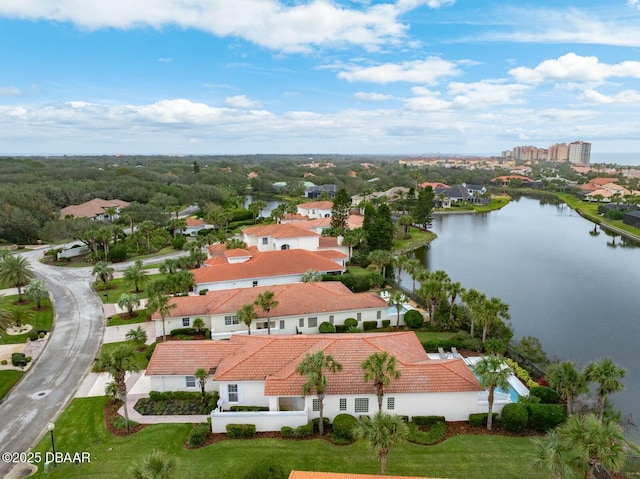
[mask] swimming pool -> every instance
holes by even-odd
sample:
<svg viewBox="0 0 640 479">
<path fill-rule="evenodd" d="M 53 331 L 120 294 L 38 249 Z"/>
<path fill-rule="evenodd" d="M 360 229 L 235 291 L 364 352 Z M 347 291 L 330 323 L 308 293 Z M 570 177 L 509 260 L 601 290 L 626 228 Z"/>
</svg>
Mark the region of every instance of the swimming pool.
<svg viewBox="0 0 640 479">
<path fill-rule="evenodd" d="M 397 308 L 395 307 L 389 307 L 388 310 L 388 316 L 393 316 L 394 318 L 397 314 Z M 409 310 L 407 307 L 407 305 L 403 305 L 400 311 L 401 315 L 403 315 Z"/>
</svg>

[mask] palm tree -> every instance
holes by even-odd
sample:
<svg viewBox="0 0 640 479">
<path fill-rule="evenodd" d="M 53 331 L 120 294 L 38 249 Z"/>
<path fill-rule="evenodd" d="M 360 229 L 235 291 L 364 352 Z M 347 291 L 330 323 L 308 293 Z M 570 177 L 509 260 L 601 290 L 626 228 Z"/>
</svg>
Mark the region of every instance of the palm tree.
<svg viewBox="0 0 640 479">
<path fill-rule="evenodd" d="M 310 269 L 304 273 L 301 279 L 302 282 L 318 282 L 322 281 L 322 273 Z"/>
<path fill-rule="evenodd" d="M 599 417 L 601 423 L 604 417 L 604 412 L 607 395 L 624 390 L 624 384 L 620 381 L 626 376 L 626 370 L 616 364 L 610 358 L 606 358 L 599 361 L 592 362 L 586 366 L 584 373 L 586 380 L 590 382 L 594 382 L 598 383 L 596 390 L 599 400 Z"/>
<path fill-rule="evenodd" d="M 48 297 L 48 291 L 45 284 L 44 280 L 38 279 L 33 279 L 25 288 L 25 293 L 29 299 L 36 302 L 36 307 L 38 310 L 41 309 L 41 303 L 42 299 Z"/>
<path fill-rule="evenodd" d="M 356 423 L 353 429 L 353 436 L 357 439 L 362 439 L 366 441 L 368 450 L 376 454 L 380 463 L 380 473 L 385 476 L 387 468 L 387 461 L 388 455 L 393 446 L 405 440 L 409 434 L 409 428 L 405 421 L 399 416 L 381 412 L 377 412 L 373 418 L 364 417 Z"/>
<path fill-rule="evenodd" d="M 11 307 L 6 310 L 0 312 L 0 316 L 2 317 L 4 321 L 10 325 L 14 325 L 16 328 L 20 328 L 22 325 L 33 322 L 35 316 L 35 312 L 31 310 L 23 308 Z"/>
<path fill-rule="evenodd" d="M 312 354 L 306 353 L 304 359 L 296 366 L 296 373 L 307 377 L 307 381 L 302 385 L 302 393 L 305 397 L 315 391 L 319 404 L 319 431 L 320 435 L 324 435 L 323 412 L 323 402 L 328 385 L 328 380 L 325 371 L 334 373 L 341 370 L 343 365 L 338 362 L 330 355 L 325 355 L 323 349 Z"/>
<path fill-rule="evenodd" d="M 458 297 L 464 294 L 465 291 L 460 282 L 449 282 L 446 286 L 447 293 L 449 297 L 450 301 L 449 324 L 453 326 L 454 320 L 455 306 L 455 302 Z"/>
<path fill-rule="evenodd" d="M 396 281 L 399 287 L 401 287 L 401 282 L 402 280 L 401 275 L 407 264 L 411 260 L 405 255 L 401 254 L 393 258 L 393 263 L 397 269 L 397 276 Z"/>
<path fill-rule="evenodd" d="M 206 382 L 208 375 L 207 371 L 203 368 L 198 368 L 195 373 L 194 375 L 198 381 L 201 388 L 202 402 L 205 402 L 206 393 L 205 390 Z"/>
<path fill-rule="evenodd" d="M 266 208 L 267 204 L 263 201 L 262 200 L 258 200 L 249 204 L 248 208 L 250 212 L 251 212 L 253 217 L 254 223 L 257 222 L 257 218 L 262 211 L 262 210 Z"/>
<path fill-rule="evenodd" d="M 415 292 L 415 283 L 419 272 L 424 269 L 421 262 L 417 258 L 412 258 L 406 262 L 404 267 L 407 272 L 412 278 L 412 292 Z"/>
<path fill-rule="evenodd" d="M 562 361 L 548 367 L 546 371 L 545 377 L 551 387 L 556 390 L 567 403 L 567 411 L 570 415 L 572 412 L 573 398 L 579 394 L 587 391 L 586 382 L 584 376 L 577 370 L 573 361 Z"/>
<path fill-rule="evenodd" d="M 175 475 L 176 465 L 176 461 L 175 457 L 166 455 L 163 451 L 154 450 L 152 453 L 144 457 L 141 462 L 137 463 L 131 470 L 131 476 L 135 479 L 172 479 Z"/>
<path fill-rule="evenodd" d="M 128 293 L 122 293 L 118 301 L 118 305 L 120 308 L 127 309 L 127 313 L 129 317 L 133 317 L 133 311 L 136 307 L 140 306 L 140 300 L 136 294 Z"/>
<path fill-rule="evenodd" d="M 480 383 L 488 392 L 488 408 L 487 429 L 492 430 L 492 419 L 494 395 L 495 389 L 498 387 L 506 391 L 509 386 L 508 379 L 512 372 L 502 356 L 489 355 L 484 357 L 478 361 L 474 367 L 475 372 L 479 378 Z"/>
<path fill-rule="evenodd" d="M 271 310 L 277 306 L 279 302 L 275 300 L 275 292 L 267 290 L 260 294 L 259 295 L 254 304 L 260 306 L 263 311 L 267 313 L 267 319 L 268 335 L 270 335 L 270 314 Z"/>
<path fill-rule="evenodd" d="M 172 274 L 177 272 L 180 268 L 180 260 L 173 258 L 169 258 L 164 260 L 164 262 L 160 265 L 159 269 L 160 273 L 167 274 Z"/>
<path fill-rule="evenodd" d="M 135 360 L 135 351 L 133 345 L 127 343 L 118 345 L 112 349 L 107 349 L 103 348 L 98 358 L 98 366 L 99 370 L 107 372 L 112 376 L 116 384 L 119 398 L 122 402 L 124 408 L 126 429 L 129 430 L 129 421 L 127 401 L 127 386 L 125 380 L 125 376 L 127 372 L 135 372 L 139 371 L 139 367 Z"/>
<path fill-rule="evenodd" d="M 170 303 L 170 298 L 162 293 L 157 293 L 150 297 L 147 305 L 147 309 L 150 316 L 152 316 L 155 312 L 159 313 L 162 319 L 163 335 L 163 341 L 166 342 L 165 318 L 169 316 L 171 312 L 171 310 L 177 306 L 175 303 Z"/>
<path fill-rule="evenodd" d="M 388 305 L 396 308 L 397 316 L 396 329 L 400 329 L 400 312 L 403 306 L 407 301 L 407 297 L 401 292 L 396 290 L 391 293 L 388 300 Z"/>
<path fill-rule="evenodd" d="M 387 277 L 386 276 L 386 269 L 387 265 L 391 263 L 393 259 L 393 256 L 391 252 L 386 250 L 374 250 L 367 255 L 367 260 L 371 263 L 371 267 L 377 272 L 381 273 L 383 278 Z"/>
<path fill-rule="evenodd" d="M 372 381 L 378 400 L 379 411 L 382 411 L 382 405 L 384 392 L 384 388 L 389 386 L 394 379 L 398 379 L 402 374 L 396 368 L 396 357 L 388 354 L 385 350 L 385 352 L 377 352 L 372 354 L 364 361 L 359 365 L 364 372 L 363 379 L 365 383 Z"/>
<path fill-rule="evenodd" d="M 558 479 L 575 477 L 571 464 L 571 460 L 573 455 L 569 446 L 560 435 L 559 431 L 555 429 L 548 432 L 544 438 L 533 438 L 534 450 L 532 463 L 537 469 L 541 469 L 547 471 L 552 474 Z"/>
<path fill-rule="evenodd" d="M 253 321 L 258 318 L 258 315 L 254 308 L 254 304 L 245 304 L 235 313 L 239 321 L 243 322 L 248 328 L 248 335 L 251 335 L 251 325 Z"/>
<path fill-rule="evenodd" d="M 147 271 L 143 269 L 143 264 L 141 260 L 136 260 L 134 265 L 130 266 L 124 270 L 123 275 L 124 279 L 135 287 L 135 292 L 138 293 L 140 292 L 140 287 L 150 280 L 147 275 Z"/>
<path fill-rule="evenodd" d="M 96 280 L 100 279 L 99 280 L 103 282 L 104 286 L 106 286 L 108 282 L 112 280 L 114 272 L 114 268 L 109 265 L 108 263 L 104 262 L 99 262 L 94 265 L 94 267 L 92 271 L 92 275 L 96 276 Z"/>
<path fill-rule="evenodd" d="M 136 329 L 130 329 L 125 335 L 125 339 L 130 342 L 134 343 L 136 346 L 140 347 L 144 345 L 148 339 L 146 331 L 139 325 Z"/>
<path fill-rule="evenodd" d="M 502 320 L 506 320 L 510 319 L 509 306 L 498 298 L 492 297 L 491 299 L 485 300 L 484 304 L 482 308 L 482 312 L 479 317 L 481 321 L 482 329 L 482 343 L 484 344 L 486 341 L 489 328 L 492 325 L 497 324 Z"/>
<path fill-rule="evenodd" d="M 203 319 L 199 317 L 195 318 L 191 326 L 199 332 L 204 329 L 205 329 L 205 324 Z"/>
<path fill-rule="evenodd" d="M 482 310 L 482 306 L 486 300 L 486 296 L 484 294 L 473 288 L 471 288 L 462 295 L 462 299 L 465 303 L 467 307 L 469 313 L 470 323 L 470 334 L 473 338 L 474 334 L 474 329 L 475 323 Z"/>
<path fill-rule="evenodd" d="M 6 311 L 4 310 L 0 310 L 0 332 L 4 332 L 8 329 L 12 327 L 12 322 L 9 318 Z M 0 299 L 4 298 L 0 295 Z"/>
<path fill-rule="evenodd" d="M 17 288 L 19 299 L 18 297 L 18 302 L 22 302 L 22 288 L 27 285 L 35 276 L 34 271 L 30 268 L 28 260 L 25 257 L 17 255 L 7 255 L 0 263 L 0 283 L 9 288 Z"/>
</svg>

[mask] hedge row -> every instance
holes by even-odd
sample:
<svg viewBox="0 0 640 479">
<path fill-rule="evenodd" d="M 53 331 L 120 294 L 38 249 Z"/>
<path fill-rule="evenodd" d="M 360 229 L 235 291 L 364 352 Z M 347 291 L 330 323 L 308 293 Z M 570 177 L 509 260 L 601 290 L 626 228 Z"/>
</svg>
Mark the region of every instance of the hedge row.
<svg viewBox="0 0 640 479">
<path fill-rule="evenodd" d="M 473 427 L 487 427 L 488 413 L 475 413 L 469 415 L 469 425 Z M 498 416 L 497 412 L 492 414 L 494 424 L 496 423 Z"/>
<path fill-rule="evenodd" d="M 228 437 L 236 439 L 251 438 L 256 436 L 256 426 L 253 424 L 226 424 L 226 430 Z"/>
<path fill-rule="evenodd" d="M 208 423 L 200 423 L 194 425 L 187 437 L 187 443 L 190 448 L 196 448 L 202 446 L 206 441 L 211 431 L 210 427 Z"/>
<path fill-rule="evenodd" d="M 231 412 L 250 412 L 269 411 L 269 407 L 263 406 L 232 406 L 229 408 Z"/>
<path fill-rule="evenodd" d="M 170 336 L 174 337 L 185 336 L 191 336 L 204 335 L 206 339 L 211 339 L 211 332 L 209 328 L 205 328 L 201 330 L 197 330 L 194 328 L 177 328 L 170 331 Z"/>
<path fill-rule="evenodd" d="M 501 419 L 501 423 L 508 431 L 519 432 L 528 428 L 544 432 L 551 430 L 563 423 L 567 417 L 566 409 L 562 405 L 554 404 L 544 404 L 530 403 L 526 404 L 518 403 L 505 405 L 502 411 Z M 485 413 L 485 425 L 487 415 Z"/>
<path fill-rule="evenodd" d="M 446 434 L 447 428 L 446 423 L 442 421 L 438 421 L 433 424 L 428 431 L 421 431 L 416 423 L 409 423 L 409 433 L 408 440 L 411 442 L 422 445 L 431 445 L 440 441 Z"/>
<path fill-rule="evenodd" d="M 438 422 L 445 422 L 446 420 L 444 416 L 412 416 L 410 421 L 418 426 L 431 426 Z"/>
</svg>

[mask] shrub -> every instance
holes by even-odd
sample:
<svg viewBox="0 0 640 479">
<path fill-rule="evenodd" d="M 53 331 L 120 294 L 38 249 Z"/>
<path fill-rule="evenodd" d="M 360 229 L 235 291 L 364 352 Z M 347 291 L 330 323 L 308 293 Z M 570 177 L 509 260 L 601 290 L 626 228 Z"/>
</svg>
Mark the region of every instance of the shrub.
<svg viewBox="0 0 640 479">
<path fill-rule="evenodd" d="M 35 331 L 32 330 L 29 334 L 28 337 L 30 341 L 36 341 L 38 338 L 39 340 L 39 334 Z"/>
<path fill-rule="evenodd" d="M 285 479 L 288 477 L 281 465 L 270 463 L 256 463 L 247 473 L 242 479 Z"/>
<path fill-rule="evenodd" d="M 411 422 L 419 426 L 431 426 L 438 422 L 445 422 L 445 416 L 412 416 Z"/>
<path fill-rule="evenodd" d="M 540 404 L 559 404 L 561 399 L 559 394 L 551 388 L 544 386 L 538 386 L 530 388 L 530 395 L 540 398 Z"/>
<path fill-rule="evenodd" d="M 288 426 L 283 426 L 280 431 L 283 439 L 290 439 L 294 437 L 294 429 Z"/>
<path fill-rule="evenodd" d="M 199 295 L 205 295 L 207 294 L 209 290 L 205 288 L 206 289 L 203 289 L 199 291 Z"/>
<path fill-rule="evenodd" d="M 171 243 L 172 247 L 177 250 L 183 250 L 187 242 L 187 239 L 182 235 L 178 235 L 173 238 L 172 237 Z"/>
<path fill-rule="evenodd" d="M 358 323 L 356 319 L 354 318 L 346 318 L 344 322 L 344 326 L 345 326 L 347 330 L 352 327 L 357 327 L 358 325 Z"/>
<path fill-rule="evenodd" d="M 336 327 L 331 323 L 327 321 L 323 322 L 319 325 L 319 333 L 332 333 L 336 332 Z"/>
<path fill-rule="evenodd" d="M 391 320 L 387 319 L 385 319 L 381 321 L 383 329 L 384 328 L 386 328 L 390 326 Z"/>
<path fill-rule="evenodd" d="M 308 423 L 308 424 L 297 427 L 294 431 L 294 437 L 297 438 L 305 438 L 312 437 L 314 432 L 314 427 L 312 422 Z"/>
<path fill-rule="evenodd" d="M 26 356 L 22 353 L 12 353 L 11 359 L 12 361 L 12 365 L 15 366 L 19 366 L 23 367 L 27 365 L 27 361 Z"/>
<path fill-rule="evenodd" d="M 5 359 L 4 358 L 1 362 L 0 360 L 0 365 L 7 365 L 8 363 L 9 362 Z"/>
<path fill-rule="evenodd" d="M 314 433 L 318 433 L 319 431 L 319 424 L 320 418 L 314 418 L 311 422 L 312 424 Z M 327 431 L 327 430 L 330 425 L 330 420 L 324 416 L 323 421 L 324 430 Z"/>
<path fill-rule="evenodd" d="M 114 421 L 113 425 L 115 428 L 119 430 L 126 429 L 126 421 L 124 417 L 119 417 Z M 129 421 L 129 427 L 131 428 L 137 426 L 138 424 L 137 422 L 130 420 Z"/>
<path fill-rule="evenodd" d="M 469 425 L 473 427 L 486 427 L 487 425 L 488 413 L 475 413 L 469 415 Z M 495 423 L 497 419 L 498 415 L 497 413 L 493 413 L 493 423 Z"/>
<path fill-rule="evenodd" d="M 228 409 L 232 412 L 250 412 L 269 411 L 269 407 L 261 406 L 241 405 L 243 406 L 232 406 Z"/>
<path fill-rule="evenodd" d="M 226 429 L 227 435 L 231 438 L 237 439 L 246 438 L 250 438 L 255 437 L 256 433 L 256 426 L 253 424 L 227 424 Z"/>
<path fill-rule="evenodd" d="M 339 414 L 334 418 L 333 427 L 333 435 L 341 439 L 349 440 L 353 440 L 352 430 L 356 423 L 357 423 L 357 419 L 353 416 L 348 414 Z"/>
<path fill-rule="evenodd" d="M 408 441 L 422 445 L 431 445 L 440 441 L 446 434 L 447 429 L 446 427 L 446 423 L 442 421 L 438 421 L 432 425 L 428 431 L 421 431 L 415 423 L 409 424 L 409 432 Z"/>
<path fill-rule="evenodd" d="M 377 328 L 377 321 L 364 321 L 363 324 L 363 329 L 364 331 L 373 330 Z"/>
<path fill-rule="evenodd" d="M 190 448 L 196 448 L 202 446 L 205 442 L 209 436 L 210 430 L 210 426 L 206 423 L 200 423 L 194 425 L 187 437 L 187 443 Z"/>
<path fill-rule="evenodd" d="M 335 332 L 338 333 L 346 333 L 347 331 L 347 327 L 343 325 L 335 325 Z"/>
<path fill-rule="evenodd" d="M 504 406 L 501 416 L 501 422 L 508 431 L 519 432 L 525 429 L 528 425 L 529 413 L 526 405 L 518 403 L 513 404 L 508 404 Z"/>
<path fill-rule="evenodd" d="M 420 312 L 414 309 L 407 311 L 404 315 L 404 321 L 406 326 L 412 329 L 417 329 L 423 326 L 424 322 L 424 318 Z"/>
<path fill-rule="evenodd" d="M 529 425 L 534 429 L 545 432 L 551 430 L 564 422 L 567 417 L 567 412 L 564 406 L 556 404 L 528 404 L 527 406 L 529 414 Z"/>
<path fill-rule="evenodd" d="M 114 262 L 121 262 L 126 260 L 128 256 L 127 248 L 123 245 L 117 245 L 110 248 L 108 256 L 109 261 Z"/>
<path fill-rule="evenodd" d="M 150 360 L 152 356 L 157 345 L 157 343 L 155 342 L 147 346 L 145 354 L 147 360 Z"/>
</svg>

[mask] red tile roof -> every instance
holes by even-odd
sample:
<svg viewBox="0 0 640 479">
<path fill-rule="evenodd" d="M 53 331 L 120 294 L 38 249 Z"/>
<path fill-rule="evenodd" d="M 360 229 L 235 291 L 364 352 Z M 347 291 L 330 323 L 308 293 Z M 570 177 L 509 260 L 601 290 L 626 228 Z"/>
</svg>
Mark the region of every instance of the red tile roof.
<svg viewBox="0 0 640 479">
<path fill-rule="evenodd" d="M 190 227 L 194 227 L 201 226 L 207 223 L 199 218 L 190 217 L 186 219 L 186 226 Z"/>
<path fill-rule="evenodd" d="M 244 235 L 253 236 L 270 236 L 276 238 L 284 238 L 305 237 L 320 236 L 319 234 L 303 227 L 296 223 L 286 223 L 282 224 L 274 224 L 249 227 L 242 230 Z"/>
<path fill-rule="evenodd" d="M 157 345 L 146 370 L 146 375 L 187 375 L 194 374 L 197 369 L 202 368 L 210 372 L 217 367 L 222 359 L 240 348 L 242 344 L 225 341 L 216 342 L 216 348 L 208 347 L 212 341 L 169 341 Z"/>
<path fill-rule="evenodd" d="M 67 216 L 92 218 L 105 213 L 106 208 L 111 207 L 115 207 L 121 209 L 129 206 L 129 203 L 125 201 L 117 199 L 111 200 L 105 200 L 100 198 L 96 198 L 79 205 L 71 205 L 61 209 L 60 212 L 60 217 L 63 218 Z"/>
<path fill-rule="evenodd" d="M 253 252 L 253 257 L 245 262 L 232 264 L 211 258 L 205 262 L 211 266 L 199 268 L 191 271 L 194 275 L 196 284 L 219 282 L 257 278 L 262 278 L 301 274 L 309 270 L 317 271 L 322 273 L 331 272 L 342 272 L 346 269 L 317 253 L 299 249 L 284 250 L 261 252 Z"/>
<path fill-rule="evenodd" d="M 170 303 L 176 305 L 171 312 L 171 317 L 195 317 L 203 315 L 235 314 L 244 304 L 253 304 L 258 295 L 266 291 L 274 291 L 275 299 L 280 303 L 270 311 L 270 318 L 315 314 L 353 310 L 360 310 L 381 308 L 387 309 L 387 302 L 375 293 L 353 293 L 340 282 L 320 282 L 298 283 L 250 288 L 238 288 L 220 291 L 212 291 L 204 295 L 176 297 L 170 299 Z M 266 313 L 256 306 L 256 312 L 260 318 L 266 317 Z M 161 319 L 160 315 L 156 311 L 151 319 Z"/>
<path fill-rule="evenodd" d="M 331 210 L 333 207 L 333 201 L 313 201 L 315 202 L 310 202 L 299 204 L 297 205 L 299 209 L 316 209 Z"/>
</svg>

